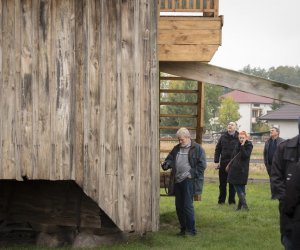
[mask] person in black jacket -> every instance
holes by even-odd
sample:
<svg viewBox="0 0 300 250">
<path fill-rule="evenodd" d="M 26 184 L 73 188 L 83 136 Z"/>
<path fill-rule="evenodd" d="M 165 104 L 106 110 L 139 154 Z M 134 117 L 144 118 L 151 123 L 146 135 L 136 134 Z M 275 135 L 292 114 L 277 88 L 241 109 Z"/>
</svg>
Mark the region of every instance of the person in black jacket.
<svg viewBox="0 0 300 250">
<path fill-rule="evenodd" d="M 180 225 L 180 231 L 177 235 L 183 236 L 187 234 L 193 236 L 197 233 L 195 225 L 194 210 L 193 201 L 194 195 L 201 195 L 204 181 L 204 173 L 206 166 L 206 157 L 204 149 L 198 144 L 192 141 L 190 133 L 186 128 L 180 128 L 176 133 L 179 143 L 171 151 L 162 165 L 163 170 L 166 170 L 170 168 L 175 171 L 175 184 L 174 186 L 176 211 Z"/>
<path fill-rule="evenodd" d="M 238 133 L 236 130 L 237 126 L 235 122 L 229 122 L 227 129 L 227 132 L 222 135 L 218 141 L 215 149 L 214 160 L 217 169 L 219 169 L 219 191 L 218 204 L 224 204 L 226 200 L 227 192 L 227 178 L 228 176 L 225 170 L 226 165 L 228 164 L 231 159 L 232 153 L 235 147 L 239 143 L 238 137 Z M 228 204 L 235 204 L 235 190 L 233 185 L 229 184 L 229 191 Z"/>
<path fill-rule="evenodd" d="M 267 172 L 270 179 L 271 173 L 272 163 L 274 154 L 278 145 L 285 140 L 279 136 L 280 131 L 279 128 L 275 127 L 272 127 L 270 130 L 270 137 L 265 143 L 263 154 L 264 159 L 264 163 L 266 167 Z M 271 183 L 270 181 L 271 199 L 273 199 L 273 193 Z"/>
<path fill-rule="evenodd" d="M 236 210 L 240 210 L 243 209 L 248 210 L 248 206 L 246 200 L 246 194 L 245 187 L 247 184 L 249 172 L 249 168 L 250 158 L 252 151 L 253 147 L 252 143 L 248 139 L 248 134 L 244 131 L 239 132 L 239 144 L 235 148 L 232 157 L 232 161 L 229 166 L 228 175 L 228 182 L 233 185 L 238 196 L 239 202 Z"/>
<path fill-rule="evenodd" d="M 299 118 L 298 124 L 299 128 L 299 135 L 283 142 L 278 146 L 273 159 L 271 175 L 271 179 L 274 197 L 279 200 L 280 227 L 281 237 L 281 241 L 286 250 L 296 250 L 300 249 L 300 116 Z"/>
</svg>

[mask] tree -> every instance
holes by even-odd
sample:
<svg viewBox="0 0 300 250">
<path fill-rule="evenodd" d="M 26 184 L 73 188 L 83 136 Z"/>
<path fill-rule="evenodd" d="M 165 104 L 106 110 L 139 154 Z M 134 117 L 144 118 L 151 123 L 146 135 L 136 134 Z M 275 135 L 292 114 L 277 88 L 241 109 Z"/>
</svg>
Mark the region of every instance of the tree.
<svg viewBox="0 0 300 250">
<path fill-rule="evenodd" d="M 161 89 L 176 90 L 197 90 L 197 81 L 185 80 L 186 81 L 180 80 L 165 80 L 161 82 Z M 192 102 L 197 103 L 197 93 L 162 93 L 160 97 L 160 102 Z M 160 120 L 160 126 L 168 126 L 189 127 L 196 127 L 196 122 L 197 122 L 196 118 L 174 117 L 161 117 Z M 160 114 L 179 114 L 186 115 L 184 114 L 197 115 L 197 110 L 196 106 L 178 105 L 166 105 L 160 107 Z M 170 129 L 166 129 L 161 132 L 167 134 L 175 134 L 176 130 Z"/>
<path fill-rule="evenodd" d="M 227 124 L 231 121 L 235 121 L 239 120 L 241 116 L 240 115 L 238 111 L 239 109 L 239 104 L 235 102 L 233 98 L 231 97 L 226 97 L 221 100 L 221 104 L 219 110 L 219 123 L 223 128 L 227 126 Z"/>
<path fill-rule="evenodd" d="M 212 118 L 216 117 L 221 102 L 219 97 L 221 96 L 224 91 L 224 87 L 219 86 L 210 84 L 205 84 L 204 89 L 204 115 L 205 129 L 208 130 L 214 130 L 212 127 L 210 122 Z"/>
</svg>

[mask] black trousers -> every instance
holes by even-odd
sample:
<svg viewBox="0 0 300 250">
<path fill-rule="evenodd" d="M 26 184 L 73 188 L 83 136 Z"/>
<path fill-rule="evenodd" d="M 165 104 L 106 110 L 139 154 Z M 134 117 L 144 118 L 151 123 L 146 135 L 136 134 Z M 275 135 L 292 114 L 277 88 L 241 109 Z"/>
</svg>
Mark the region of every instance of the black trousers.
<svg viewBox="0 0 300 250">
<path fill-rule="evenodd" d="M 219 194 L 218 203 L 220 204 L 225 203 L 227 194 L 227 177 L 228 175 L 226 171 L 225 172 L 225 167 L 221 167 L 219 170 Z M 233 185 L 231 184 L 229 184 L 229 192 L 228 203 L 231 204 L 235 204 L 235 190 Z"/>
</svg>

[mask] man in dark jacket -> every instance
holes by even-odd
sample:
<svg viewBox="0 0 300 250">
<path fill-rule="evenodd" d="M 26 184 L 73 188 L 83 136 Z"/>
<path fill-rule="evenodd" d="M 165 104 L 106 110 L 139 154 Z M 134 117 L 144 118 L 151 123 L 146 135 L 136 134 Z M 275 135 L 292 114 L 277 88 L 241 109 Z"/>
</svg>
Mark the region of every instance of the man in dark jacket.
<svg viewBox="0 0 300 250">
<path fill-rule="evenodd" d="M 292 250 L 300 249 L 300 194 L 300 135 L 297 136 L 283 142 L 278 146 L 273 159 L 271 174 L 271 180 L 274 197 L 279 200 L 280 223 L 281 239 L 282 243 L 285 247 L 285 249 Z M 300 117 L 298 122 L 299 128 L 299 134 L 300 134 Z"/>
<path fill-rule="evenodd" d="M 285 140 L 279 136 L 280 131 L 279 128 L 275 127 L 272 127 L 270 130 L 270 137 L 265 143 L 263 154 L 264 158 L 264 163 L 266 167 L 269 177 L 271 176 L 271 172 L 272 164 L 273 157 L 276 149 L 279 144 Z M 271 183 L 270 182 L 271 198 L 273 198 L 273 195 Z"/>
<path fill-rule="evenodd" d="M 215 150 L 214 161 L 216 166 L 219 170 L 219 191 L 218 204 L 224 204 L 226 200 L 227 192 L 227 173 L 225 170 L 226 166 L 231 159 L 233 151 L 236 146 L 239 142 L 238 136 L 238 132 L 236 130 L 236 122 L 229 122 L 227 129 L 227 132 L 222 135 L 218 141 Z M 232 184 L 229 184 L 229 193 L 228 204 L 235 204 L 235 190 Z"/>
<path fill-rule="evenodd" d="M 174 191 L 175 193 L 175 202 L 176 210 L 180 226 L 180 231 L 178 235 L 182 236 L 187 234 L 192 236 L 196 235 L 196 231 L 194 214 L 193 197 L 196 195 L 201 195 L 203 186 L 204 176 L 204 171 L 206 167 L 206 158 L 204 149 L 198 144 L 192 141 L 189 131 L 185 128 L 180 128 L 176 133 L 179 143 L 171 151 L 162 165 L 162 169 L 166 170 L 172 167 L 172 170 L 176 170 Z"/>
</svg>

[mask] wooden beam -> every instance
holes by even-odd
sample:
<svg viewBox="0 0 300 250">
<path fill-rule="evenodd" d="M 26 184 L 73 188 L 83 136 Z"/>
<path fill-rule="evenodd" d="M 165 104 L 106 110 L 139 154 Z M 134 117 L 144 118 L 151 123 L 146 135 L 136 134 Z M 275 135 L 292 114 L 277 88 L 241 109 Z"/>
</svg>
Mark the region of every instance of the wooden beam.
<svg viewBox="0 0 300 250">
<path fill-rule="evenodd" d="M 223 68 L 199 62 L 160 62 L 160 71 L 194 80 L 202 81 L 207 83 L 224 86 L 233 89 L 235 89 L 246 92 L 286 102 L 300 105 L 300 87 L 288 84 L 270 80 Z"/>
</svg>

